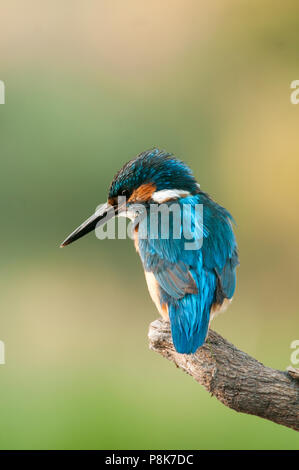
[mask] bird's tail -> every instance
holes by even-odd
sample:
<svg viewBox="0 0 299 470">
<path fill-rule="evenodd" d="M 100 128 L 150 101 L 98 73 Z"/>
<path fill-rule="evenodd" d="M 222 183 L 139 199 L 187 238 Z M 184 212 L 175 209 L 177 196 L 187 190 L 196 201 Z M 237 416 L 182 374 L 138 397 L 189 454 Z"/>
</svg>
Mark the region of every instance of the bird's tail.
<svg viewBox="0 0 299 470">
<path fill-rule="evenodd" d="M 169 315 L 171 326 L 172 337 L 175 348 L 177 352 L 187 354 L 195 353 L 198 348 L 204 343 L 207 335 L 209 323 L 210 309 L 207 305 L 200 311 L 194 295 L 188 295 L 179 301 L 179 305 L 173 305 L 169 306 Z"/>
</svg>

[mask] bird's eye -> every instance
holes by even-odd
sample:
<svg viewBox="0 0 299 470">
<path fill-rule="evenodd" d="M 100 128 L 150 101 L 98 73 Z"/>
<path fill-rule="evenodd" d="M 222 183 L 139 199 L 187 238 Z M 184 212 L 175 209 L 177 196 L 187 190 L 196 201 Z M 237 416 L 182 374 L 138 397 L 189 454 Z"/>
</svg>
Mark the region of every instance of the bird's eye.
<svg viewBox="0 0 299 470">
<path fill-rule="evenodd" d="M 129 198 L 130 194 L 129 190 L 127 189 L 123 189 L 121 192 L 121 196 L 128 198 Z"/>
</svg>

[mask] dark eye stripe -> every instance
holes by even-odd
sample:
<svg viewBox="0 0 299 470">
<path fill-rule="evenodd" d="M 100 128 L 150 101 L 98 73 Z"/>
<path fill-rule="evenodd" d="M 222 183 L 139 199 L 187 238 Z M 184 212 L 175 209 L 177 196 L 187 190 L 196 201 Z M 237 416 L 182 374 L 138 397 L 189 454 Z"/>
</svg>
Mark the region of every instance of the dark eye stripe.
<svg viewBox="0 0 299 470">
<path fill-rule="evenodd" d="M 130 191 L 127 189 L 123 189 L 120 194 L 120 195 L 125 197 L 128 198 L 129 198 L 130 194 Z"/>
</svg>

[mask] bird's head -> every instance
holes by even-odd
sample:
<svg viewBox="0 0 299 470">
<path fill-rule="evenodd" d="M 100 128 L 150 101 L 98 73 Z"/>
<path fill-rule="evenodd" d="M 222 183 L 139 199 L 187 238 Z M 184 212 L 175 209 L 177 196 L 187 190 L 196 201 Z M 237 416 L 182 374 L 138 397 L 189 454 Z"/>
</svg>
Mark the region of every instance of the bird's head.
<svg viewBox="0 0 299 470">
<path fill-rule="evenodd" d="M 199 191 L 199 186 L 195 179 L 191 170 L 185 163 L 177 159 L 171 154 L 165 152 L 158 149 L 151 149 L 140 154 L 135 158 L 131 160 L 122 167 L 115 176 L 110 186 L 108 194 L 108 202 L 104 205 L 67 237 L 61 246 L 66 246 L 96 228 L 99 224 L 104 223 L 114 216 L 119 215 L 131 215 L 130 209 L 133 205 L 140 204 L 148 204 L 152 203 L 159 204 L 185 196 L 195 194 Z"/>
</svg>

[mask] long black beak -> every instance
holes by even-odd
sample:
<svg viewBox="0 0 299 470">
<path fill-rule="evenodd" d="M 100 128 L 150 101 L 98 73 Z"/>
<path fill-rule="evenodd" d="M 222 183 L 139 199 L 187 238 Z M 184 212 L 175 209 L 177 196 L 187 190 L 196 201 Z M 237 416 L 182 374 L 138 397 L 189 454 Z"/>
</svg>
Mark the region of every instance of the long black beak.
<svg viewBox="0 0 299 470">
<path fill-rule="evenodd" d="M 84 222 L 75 230 L 61 243 L 60 248 L 70 244 L 95 229 L 96 227 L 105 223 L 112 218 L 117 215 L 118 209 L 111 205 L 107 203 L 102 205 L 99 209 L 97 209 L 95 213 Z"/>
</svg>

